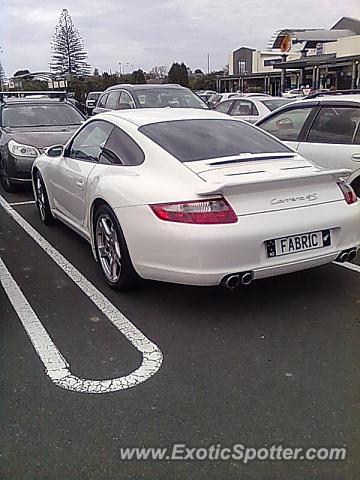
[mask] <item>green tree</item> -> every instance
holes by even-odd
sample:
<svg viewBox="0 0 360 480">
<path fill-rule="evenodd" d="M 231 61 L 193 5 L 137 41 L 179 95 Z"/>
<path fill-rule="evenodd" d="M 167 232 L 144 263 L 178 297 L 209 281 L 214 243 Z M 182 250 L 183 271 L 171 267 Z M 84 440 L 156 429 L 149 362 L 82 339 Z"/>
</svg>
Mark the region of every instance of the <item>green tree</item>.
<svg viewBox="0 0 360 480">
<path fill-rule="evenodd" d="M 132 73 L 133 81 L 132 83 L 137 84 L 145 84 L 147 83 L 143 70 L 139 69 Z"/>
<path fill-rule="evenodd" d="M 59 75 L 66 75 L 70 77 L 77 76 L 77 77 L 86 75 L 90 73 L 90 67 L 87 62 L 87 54 L 84 48 L 83 41 L 78 31 L 73 24 L 71 17 L 67 9 L 63 9 L 60 15 L 59 21 L 56 28 L 51 47 L 52 51 L 52 59 L 50 64 L 52 72 Z"/>
<path fill-rule="evenodd" d="M 188 73 L 186 65 L 183 63 L 180 64 L 176 62 L 174 63 L 173 63 L 169 71 L 168 75 L 168 79 L 169 83 L 173 83 L 182 85 L 183 86 L 188 87 L 189 85 Z"/>
<path fill-rule="evenodd" d="M 180 84 L 181 80 L 181 75 L 180 64 L 178 63 L 173 63 L 168 73 L 168 82 L 171 83 Z"/>
<path fill-rule="evenodd" d="M 183 63 L 181 63 L 180 68 L 181 79 L 180 84 L 183 86 L 188 87 L 189 85 L 188 70 L 185 64 Z"/>
</svg>

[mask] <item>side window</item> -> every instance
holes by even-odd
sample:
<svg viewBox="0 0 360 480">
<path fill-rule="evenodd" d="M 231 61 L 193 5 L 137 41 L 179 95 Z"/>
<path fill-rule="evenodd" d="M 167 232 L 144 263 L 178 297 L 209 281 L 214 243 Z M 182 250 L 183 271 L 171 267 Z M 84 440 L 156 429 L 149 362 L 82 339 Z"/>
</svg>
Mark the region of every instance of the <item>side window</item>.
<svg viewBox="0 0 360 480">
<path fill-rule="evenodd" d="M 121 92 L 119 90 L 115 91 L 117 90 L 109 92 L 108 97 L 106 103 L 106 108 L 109 109 L 113 110 L 118 108 L 120 101 L 120 94 Z"/>
<path fill-rule="evenodd" d="M 143 151 L 135 141 L 126 133 L 118 127 L 115 126 L 105 146 L 102 150 L 102 153 L 100 159 L 100 163 L 110 164 L 114 165 L 133 166 L 139 165 L 143 162 L 145 157 Z"/>
<path fill-rule="evenodd" d="M 103 94 L 105 95 L 102 95 L 98 102 L 97 107 L 104 108 L 105 108 L 106 101 L 108 96 L 108 94 Z"/>
<path fill-rule="evenodd" d="M 125 105 L 127 105 L 127 108 L 135 108 L 135 105 L 133 100 L 131 96 L 128 92 L 124 91 L 121 92 L 120 103 L 120 108 L 125 108 Z"/>
<path fill-rule="evenodd" d="M 86 125 L 73 140 L 70 147 L 69 157 L 78 160 L 93 162 L 98 162 L 103 148 L 107 141 L 111 132 L 114 127 L 109 123 L 102 121 L 93 121 Z"/>
<path fill-rule="evenodd" d="M 253 107 L 252 109 L 253 104 L 250 102 L 242 100 L 236 100 L 230 113 L 231 115 L 236 116 L 249 116 L 253 115 Z"/>
<path fill-rule="evenodd" d="M 228 113 L 231 106 L 233 102 L 234 101 L 226 101 L 218 104 L 215 108 L 216 111 L 223 113 Z"/>
<path fill-rule="evenodd" d="M 351 144 L 355 139 L 354 137 L 360 121 L 360 108 L 354 107 L 332 107 L 322 107 L 313 124 L 308 135 L 307 141 L 315 143 L 347 144 Z"/>
<path fill-rule="evenodd" d="M 283 111 L 273 116 L 259 125 L 265 131 L 272 134 L 281 140 L 286 141 L 297 141 L 300 132 L 306 120 L 309 116 L 312 110 L 311 106 L 306 108 L 299 108 Z"/>
</svg>

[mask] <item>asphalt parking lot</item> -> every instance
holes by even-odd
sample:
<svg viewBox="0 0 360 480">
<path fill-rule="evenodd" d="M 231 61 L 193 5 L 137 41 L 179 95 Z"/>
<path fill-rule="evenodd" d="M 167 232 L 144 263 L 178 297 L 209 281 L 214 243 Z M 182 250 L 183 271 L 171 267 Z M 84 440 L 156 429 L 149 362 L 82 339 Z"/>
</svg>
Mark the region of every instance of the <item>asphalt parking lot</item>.
<svg viewBox="0 0 360 480">
<path fill-rule="evenodd" d="M 122 479 L 229 479 L 356 480 L 360 472 L 360 418 L 359 414 L 360 356 L 360 269 L 351 269 L 333 264 L 313 270 L 256 282 L 246 288 L 230 291 L 219 288 L 197 288 L 148 282 L 138 290 L 118 294 L 106 286 L 87 243 L 60 223 L 48 228 L 40 222 L 29 188 L 15 194 L 0 194 L 35 231 L 54 248 L 49 250 L 46 243 L 38 244 L 31 231 L 0 207 L 0 255 L 3 286 L 0 290 L 1 346 L 1 393 L 0 478 L 5 480 Z M 226 446 L 241 443 L 248 446 L 281 445 L 308 447 L 346 446 L 348 454 L 346 461 L 253 462 L 246 465 L 236 461 L 162 461 L 120 460 L 120 447 L 171 447 L 175 442 L 197 447 L 219 444 Z M 58 372 L 65 372 L 69 381 L 61 383 Z M 110 320 L 115 311 L 121 318 L 120 324 Z M 58 253 L 66 260 L 53 261 Z"/>
</svg>

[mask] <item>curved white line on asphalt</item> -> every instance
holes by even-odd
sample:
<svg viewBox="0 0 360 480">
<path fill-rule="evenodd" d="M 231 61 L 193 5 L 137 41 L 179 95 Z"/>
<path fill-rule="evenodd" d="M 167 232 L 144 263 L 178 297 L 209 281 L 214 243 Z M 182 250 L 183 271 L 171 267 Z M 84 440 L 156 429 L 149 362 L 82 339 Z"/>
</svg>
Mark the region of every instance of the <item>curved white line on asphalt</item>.
<svg viewBox="0 0 360 480">
<path fill-rule="evenodd" d="M 68 364 L 52 340 L 1 259 L 0 260 L 0 280 L 35 349 L 44 365 L 47 374 L 55 384 L 65 389 L 83 393 L 107 393 L 127 389 L 137 385 L 149 379 L 158 371 L 162 364 L 163 356 L 159 347 L 152 342 L 138 329 L 58 251 L 43 237 L 20 215 L 4 199 L 0 194 L 0 204 L 3 208 L 32 238 L 74 282 L 109 320 L 131 343 L 143 355 L 141 366 L 126 376 L 113 379 L 101 380 L 82 379 L 73 375 L 69 369 Z"/>
<path fill-rule="evenodd" d="M 337 262 L 332 262 L 336 265 L 344 267 L 357 272 L 360 273 L 360 267 L 359 265 L 348 262 L 341 263 Z"/>
</svg>

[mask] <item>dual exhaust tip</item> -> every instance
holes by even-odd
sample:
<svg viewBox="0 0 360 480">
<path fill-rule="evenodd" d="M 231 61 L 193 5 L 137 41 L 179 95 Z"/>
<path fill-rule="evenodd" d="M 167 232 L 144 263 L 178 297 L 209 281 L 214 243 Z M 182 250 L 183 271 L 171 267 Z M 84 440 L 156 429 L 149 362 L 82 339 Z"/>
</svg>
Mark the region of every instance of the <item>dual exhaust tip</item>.
<svg viewBox="0 0 360 480">
<path fill-rule="evenodd" d="M 341 263 L 348 262 L 353 262 L 357 254 L 357 251 L 354 247 L 353 249 L 347 250 L 340 253 L 336 260 L 336 261 Z"/>
<path fill-rule="evenodd" d="M 221 285 L 228 289 L 233 290 L 239 287 L 241 284 L 246 286 L 251 284 L 254 279 L 254 274 L 250 271 L 248 272 L 240 273 L 236 274 L 232 274 L 228 275 L 221 280 Z M 341 263 L 348 262 L 353 262 L 356 256 L 357 256 L 357 252 L 356 248 L 351 248 L 353 249 L 346 250 L 340 253 L 336 260 L 336 261 Z"/>
<path fill-rule="evenodd" d="M 236 274 L 231 274 L 223 278 L 221 282 L 221 285 L 228 289 L 233 290 L 239 287 L 240 285 L 241 284 L 247 286 L 245 285 L 250 285 L 254 278 L 253 272 L 246 272 L 242 273 Z"/>
</svg>

